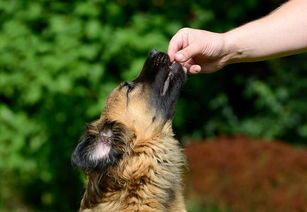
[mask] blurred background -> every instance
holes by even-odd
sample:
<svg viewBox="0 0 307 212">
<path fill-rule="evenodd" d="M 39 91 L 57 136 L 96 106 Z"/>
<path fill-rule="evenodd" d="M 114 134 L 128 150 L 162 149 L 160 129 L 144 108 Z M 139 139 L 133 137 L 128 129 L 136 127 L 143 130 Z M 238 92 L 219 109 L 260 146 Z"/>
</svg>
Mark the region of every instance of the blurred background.
<svg viewBox="0 0 307 212">
<path fill-rule="evenodd" d="M 224 32 L 268 13 L 284 2 L 279 0 L 247 0 L 241 1 L 219 0 L 178 0 L 174 1 L 158 0 L 98 0 L 86 1 L 76 0 L 56 1 L 0 0 L 0 211 L 74 211 L 78 209 L 84 186 L 84 179 L 78 170 L 71 167 L 70 156 L 80 137 L 86 123 L 98 118 L 108 93 L 120 82 L 134 79 L 138 74 L 149 51 L 153 48 L 166 52 L 170 38 L 181 27 L 193 27 L 218 32 Z M 231 65 L 216 73 L 205 75 L 189 76 L 179 101 L 174 122 L 175 136 L 184 143 L 190 164 L 187 170 L 186 196 L 189 211 L 223 212 L 228 211 L 307 211 L 307 155 L 306 151 L 307 127 L 307 54 L 255 63 Z"/>
</svg>

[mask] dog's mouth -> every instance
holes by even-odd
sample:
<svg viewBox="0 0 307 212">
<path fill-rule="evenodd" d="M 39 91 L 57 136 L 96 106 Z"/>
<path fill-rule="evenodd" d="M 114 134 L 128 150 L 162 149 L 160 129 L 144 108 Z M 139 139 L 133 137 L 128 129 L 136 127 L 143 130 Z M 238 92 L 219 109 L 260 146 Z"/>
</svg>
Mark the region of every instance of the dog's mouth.
<svg viewBox="0 0 307 212">
<path fill-rule="evenodd" d="M 148 58 L 145 62 L 142 70 L 138 78 L 133 81 L 136 82 L 146 82 L 149 84 L 156 83 L 161 88 L 160 93 L 161 96 L 165 96 L 167 92 L 172 86 L 172 81 L 179 81 L 179 85 L 183 83 L 185 79 L 185 73 L 182 67 L 179 63 L 171 63 L 168 55 L 153 48 L 149 54 Z"/>
<path fill-rule="evenodd" d="M 168 119 L 172 118 L 174 113 L 176 104 L 179 94 L 181 88 L 185 80 L 185 73 L 182 67 L 179 63 L 171 63 L 169 56 L 165 53 L 153 49 L 149 54 L 147 59 L 139 76 L 133 81 L 136 83 L 143 83 L 149 86 L 151 97 L 151 102 L 154 107 Z"/>
<path fill-rule="evenodd" d="M 161 86 L 161 90 L 160 94 L 161 96 L 165 96 L 170 87 L 171 82 L 173 81 L 177 73 L 182 67 L 178 67 L 178 66 L 182 66 L 181 65 L 177 63 L 174 63 L 168 66 L 169 70 L 167 77 L 164 82 L 162 88 Z M 185 78 L 181 79 L 184 80 L 184 79 Z"/>
</svg>

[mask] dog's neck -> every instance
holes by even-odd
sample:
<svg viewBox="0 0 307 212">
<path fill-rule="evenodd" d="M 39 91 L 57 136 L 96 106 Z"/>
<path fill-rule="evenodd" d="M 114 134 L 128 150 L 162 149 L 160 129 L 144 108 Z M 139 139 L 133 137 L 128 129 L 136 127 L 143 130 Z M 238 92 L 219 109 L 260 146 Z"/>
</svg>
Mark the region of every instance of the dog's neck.
<svg viewBox="0 0 307 212">
<path fill-rule="evenodd" d="M 92 173 L 88 175 L 88 181 L 85 193 L 84 194 L 81 204 L 81 209 L 91 208 L 94 207 L 101 202 L 101 201 L 107 193 L 108 192 L 114 190 L 119 189 L 117 184 L 115 182 L 117 181 L 116 176 L 112 176 L 112 177 L 104 173 L 100 173 L 96 172 L 97 173 Z"/>
</svg>

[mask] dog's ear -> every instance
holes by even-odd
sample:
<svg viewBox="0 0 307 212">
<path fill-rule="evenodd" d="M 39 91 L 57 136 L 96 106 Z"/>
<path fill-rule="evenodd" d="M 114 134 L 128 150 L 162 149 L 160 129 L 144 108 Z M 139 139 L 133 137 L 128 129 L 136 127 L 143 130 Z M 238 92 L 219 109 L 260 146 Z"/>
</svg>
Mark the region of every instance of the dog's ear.
<svg viewBox="0 0 307 212">
<path fill-rule="evenodd" d="M 81 141 L 77 146 L 74 151 L 71 158 L 72 165 L 77 167 L 83 170 L 88 170 L 94 168 L 94 164 L 90 159 L 90 153 L 89 149 L 91 149 L 90 146 L 90 141 L 88 140 L 93 140 L 85 137 Z"/>
<path fill-rule="evenodd" d="M 80 143 L 77 146 L 72 155 L 71 162 L 72 160 L 72 165 L 86 171 L 95 170 L 101 170 L 111 165 L 115 165 L 118 160 L 120 159 L 127 149 L 129 145 L 127 145 L 130 136 L 127 129 L 123 124 L 116 122 L 105 122 L 100 125 L 87 125 L 86 132 Z"/>
</svg>

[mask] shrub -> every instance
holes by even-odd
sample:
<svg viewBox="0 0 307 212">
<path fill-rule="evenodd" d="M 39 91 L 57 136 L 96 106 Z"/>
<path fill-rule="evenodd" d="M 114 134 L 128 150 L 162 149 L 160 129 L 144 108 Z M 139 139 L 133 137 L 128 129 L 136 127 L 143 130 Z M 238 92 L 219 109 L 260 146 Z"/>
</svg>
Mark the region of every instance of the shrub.
<svg viewBox="0 0 307 212">
<path fill-rule="evenodd" d="M 256 140 L 245 137 L 219 137 L 215 139 L 203 141 L 199 143 L 192 143 L 186 147 L 186 153 L 190 169 L 187 178 L 187 185 L 188 196 L 197 200 L 203 204 L 218 203 L 223 207 L 228 207 L 235 211 L 257 211 L 261 212 L 280 211 L 305 211 L 307 198 L 307 150 L 294 148 L 282 142 L 276 141 Z"/>
</svg>

